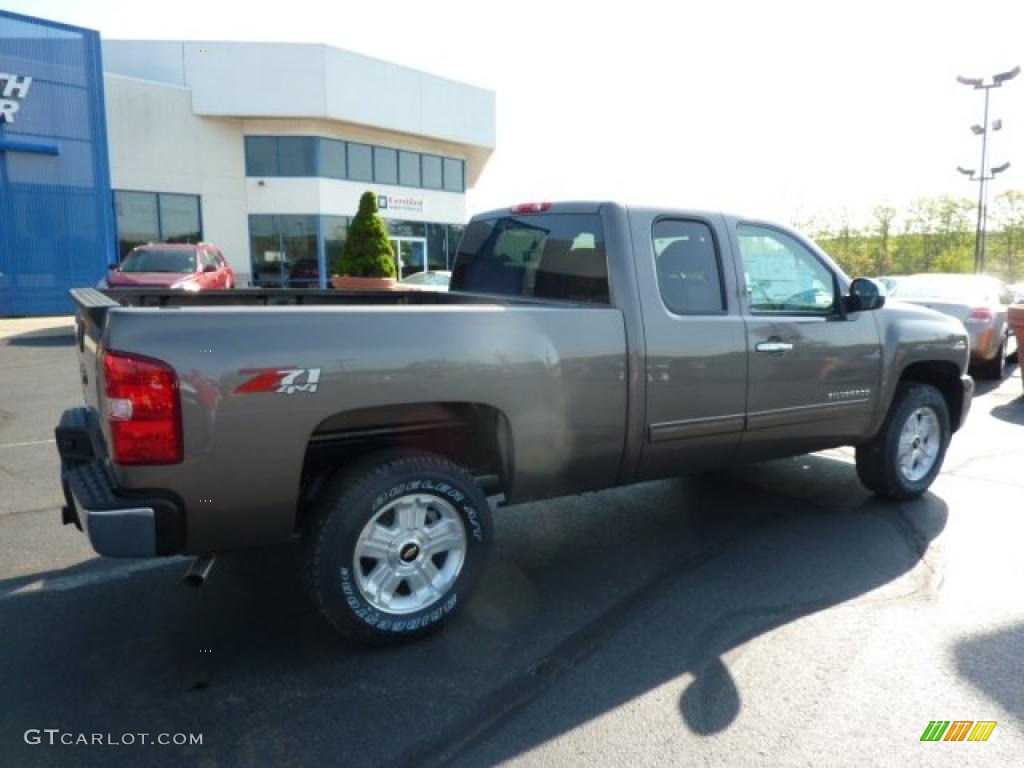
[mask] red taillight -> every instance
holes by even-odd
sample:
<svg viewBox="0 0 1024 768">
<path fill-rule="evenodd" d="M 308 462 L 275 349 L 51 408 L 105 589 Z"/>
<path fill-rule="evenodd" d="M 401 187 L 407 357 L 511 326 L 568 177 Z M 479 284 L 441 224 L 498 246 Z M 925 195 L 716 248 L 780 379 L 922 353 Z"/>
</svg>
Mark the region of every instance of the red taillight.
<svg viewBox="0 0 1024 768">
<path fill-rule="evenodd" d="M 515 214 L 527 214 L 544 212 L 550 210 L 553 204 L 550 202 L 538 202 L 534 203 L 524 203 L 513 206 L 511 210 Z"/>
<path fill-rule="evenodd" d="M 968 318 L 969 321 L 978 322 L 989 322 L 994 318 L 994 314 L 991 309 L 982 307 L 983 308 L 977 308 L 973 310 Z"/>
<path fill-rule="evenodd" d="M 110 427 L 114 461 L 120 464 L 169 464 L 181 462 L 183 456 L 180 399 L 176 374 L 170 366 L 159 361 L 122 353 L 107 351 L 103 357 L 106 381 L 104 411 Z"/>
</svg>

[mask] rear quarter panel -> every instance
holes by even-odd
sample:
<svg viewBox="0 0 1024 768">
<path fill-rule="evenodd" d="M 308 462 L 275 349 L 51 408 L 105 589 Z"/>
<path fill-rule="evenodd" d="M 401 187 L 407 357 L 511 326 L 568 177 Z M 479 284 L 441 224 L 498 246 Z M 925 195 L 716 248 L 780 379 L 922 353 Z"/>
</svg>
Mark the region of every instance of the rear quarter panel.
<svg viewBox="0 0 1024 768">
<path fill-rule="evenodd" d="M 361 408 L 420 402 L 482 403 L 502 411 L 511 427 L 515 498 L 522 499 L 614 484 L 620 470 L 626 419 L 626 344 L 622 313 L 612 308 L 474 306 L 111 309 L 104 344 L 108 348 L 145 355 L 167 362 L 178 372 L 182 398 L 186 458 L 180 466 L 114 467 L 119 483 L 128 488 L 160 488 L 175 492 L 186 502 L 188 550 L 193 552 L 221 550 L 282 540 L 293 534 L 304 450 L 316 426 L 332 415 Z M 320 368 L 321 376 L 316 393 L 236 393 L 255 368 Z"/>
</svg>

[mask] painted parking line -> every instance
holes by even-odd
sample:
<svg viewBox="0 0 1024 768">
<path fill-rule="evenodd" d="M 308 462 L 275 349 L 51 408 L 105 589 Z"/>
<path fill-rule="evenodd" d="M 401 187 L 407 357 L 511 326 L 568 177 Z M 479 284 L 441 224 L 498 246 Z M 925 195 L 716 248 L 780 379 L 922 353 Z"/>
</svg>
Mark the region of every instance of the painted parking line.
<svg viewBox="0 0 1024 768">
<path fill-rule="evenodd" d="M 49 439 L 23 442 L 0 444 L 0 449 L 8 448 L 25 447 L 38 445 L 53 444 L 56 442 L 54 437 Z"/>
</svg>

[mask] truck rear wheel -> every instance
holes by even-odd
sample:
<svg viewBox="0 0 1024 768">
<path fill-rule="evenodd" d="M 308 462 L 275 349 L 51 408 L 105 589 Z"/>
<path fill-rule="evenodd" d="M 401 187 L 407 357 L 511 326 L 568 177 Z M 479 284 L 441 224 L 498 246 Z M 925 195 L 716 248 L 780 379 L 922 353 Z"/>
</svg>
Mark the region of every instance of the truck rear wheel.
<svg viewBox="0 0 1024 768">
<path fill-rule="evenodd" d="M 870 441 L 856 448 L 856 463 L 858 475 L 863 485 L 875 493 L 886 498 L 902 500 L 914 498 L 924 493 L 930 486 L 940 471 L 951 434 L 948 407 L 941 393 L 935 387 L 925 384 L 909 382 L 899 385 L 889 412 L 879 433 Z"/>
<path fill-rule="evenodd" d="M 481 576 L 491 545 L 492 530 L 489 503 L 477 484 L 465 470 L 438 455 L 413 451 L 398 451 L 372 455 L 333 480 L 323 492 L 305 536 L 306 579 L 311 598 L 321 614 L 346 638 L 363 644 L 380 645 L 415 639 L 438 629 L 465 603 Z"/>
</svg>

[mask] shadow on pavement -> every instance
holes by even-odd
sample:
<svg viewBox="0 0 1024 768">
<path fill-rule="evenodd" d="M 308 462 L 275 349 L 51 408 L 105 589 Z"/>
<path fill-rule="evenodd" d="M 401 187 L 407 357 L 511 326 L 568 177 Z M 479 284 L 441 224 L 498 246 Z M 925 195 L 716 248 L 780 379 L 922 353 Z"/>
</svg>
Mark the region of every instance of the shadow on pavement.
<svg viewBox="0 0 1024 768">
<path fill-rule="evenodd" d="M 74 325 L 64 327 L 48 328 L 19 334 L 0 339 L 0 346 L 7 345 L 14 346 L 48 348 L 71 347 L 75 346 Z"/>
<path fill-rule="evenodd" d="M 996 406 L 991 411 L 992 416 L 1001 420 L 1015 424 L 1024 425 L 1024 395 L 1013 401 Z"/>
<path fill-rule="evenodd" d="M 481 746 L 490 764 L 522 753 L 689 672 L 694 678 L 678 700 L 683 722 L 693 733 L 713 733 L 729 727 L 742 707 L 742 692 L 722 658 L 729 650 L 778 626 L 864 594 L 911 571 L 946 523 L 946 505 L 934 496 L 895 506 L 877 501 L 859 488 L 852 465 L 819 456 L 804 457 L 686 480 L 660 482 L 499 511 L 495 557 L 477 596 L 445 631 L 414 645 L 375 651 L 345 645 L 316 617 L 301 588 L 298 547 L 288 546 L 221 557 L 208 585 L 197 591 L 181 587 L 176 569 L 160 568 L 79 589 L 20 594 L 0 602 L 5 647 L 0 659 L 0 745 L 12 763 L 97 765 L 178 763 L 241 764 L 428 765 L 447 763 Z M 26 747 L 24 729 L 49 727 L 87 733 L 166 732 L 205 733 L 203 746 L 159 749 L 83 749 Z M 576 670 L 599 658 L 600 664 L 570 703 L 531 721 L 545 693 L 560 691 Z M 504 729 L 512 717 L 527 720 L 524 727 Z"/>
<path fill-rule="evenodd" d="M 1021 665 L 1024 658 L 1024 622 L 959 641 L 953 651 L 959 675 L 1019 720 L 1024 719 L 1024 686 L 1021 681 Z"/>
</svg>

